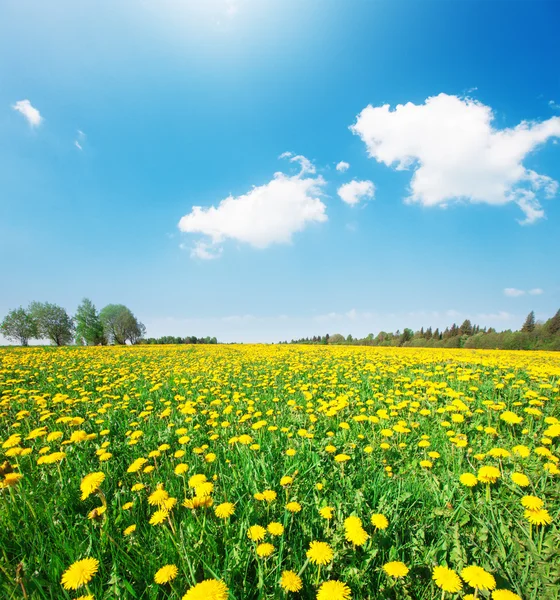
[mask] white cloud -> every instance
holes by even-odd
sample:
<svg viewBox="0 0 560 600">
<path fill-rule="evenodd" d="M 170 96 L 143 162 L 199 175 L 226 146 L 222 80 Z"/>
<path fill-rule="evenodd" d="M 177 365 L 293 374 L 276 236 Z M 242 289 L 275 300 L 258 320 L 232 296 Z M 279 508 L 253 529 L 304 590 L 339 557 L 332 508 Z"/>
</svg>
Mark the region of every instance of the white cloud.
<svg viewBox="0 0 560 600">
<path fill-rule="evenodd" d="M 530 290 L 527 292 L 531 295 L 542 295 L 544 292 L 544 290 L 540 288 L 534 288 Z"/>
<path fill-rule="evenodd" d="M 38 126 L 42 122 L 43 118 L 40 114 L 39 110 L 32 106 L 29 100 L 25 99 L 16 102 L 12 107 L 15 110 L 19 112 L 27 119 L 28 123 L 32 126 Z"/>
<path fill-rule="evenodd" d="M 82 152 L 83 148 L 82 144 L 86 137 L 85 133 L 81 130 L 77 130 L 77 138 L 74 142 L 74 145 Z"/>
<path fill-rule="evenodd" d="M 526 291 L 515 288 L 505 288 L 503 291 L 505 296 L 512 297 L 517 297 L 521 296 L 525 294 L 525 292 Z"/>
<path fill-rule="evenodd" d="M 284 152 L 278 157 L 281 159 L 287 158 L 291 162 L 295 162 L 300 164 L 300 175 L 307 174 L 315 174 L 316 170 L 314 166 L 309 159 L 302 155 L 294 155 L 290 152 Z"/>
<path fill-rule="evenodd" d="M 560 104 L 556 103 L 554 100 L 550 100 L 548 104 L 554 110 L 560 110 Z"/>
<path fill-rule="evenodd" d="M 346 203 L 350 205 L 354 205 L 365 199 L 371 199 L 374 197 L 375 187 L 371 181 L 360 181 L 354 180 L 345 184 L 344 184 L 338 188 L 337 192 L 340 198 Z"/>
<path fill-rule="evenodd" d="M 204 207 L 194 206 L 190 213 L 180 219 L 178 226 L 182 232 L 207 236 L 202 241 L 198 241 L 192 251 L 192 255 L 201 258 L 214 258 L 216 253 L 221 251 L 221 244 L 229 239 L 249 244 L 257 248 L 265 248 L 272 244 L 291 242 L 293 234 L 302 231 L 310 223 L 321 223 L 327 221 L 326 206 L 321 200 L 322 187 L 326 184 L 322 177 L 304 177 L 307 174 L 316 172 L 313 166 L 305 157 L 285 154 L 292 162 L 297 162 L 302 166 L 299 174 L 292 176 L 279 172 L 275 173 L 272 180 L 261 186 L 254 187 L 245 194 L 236 197 L 231 195 L 220 202 L 217 206 Z"/>
<path fill-rule="evenodd" d="M 218 248 L 213 247 L 212 245 L 206 242 L 202 241 L 198 241 L 191 249 L 190 254 L 191 258 L 198 258 L 204 260 L 210 260 L 214 259 L 219 258 L 222 252 L 222 248 L 218 247 Z"/>
<path fill-rule="evenodd" d="M 349 162 L 341 161 L 336 165 L 336 170 L 340 172 L 344 172 L 348 170 L 350 166 Z"/>
<path fill-rule="evenodd" d="M 522 224 L 529 224 L 544 216 L 540 201 L 540 197 L 552 197 L 558 189 L 557 181 L 525 168 L 522 162 L 529 153 L 552 137 L 560 137 L 560 117 L 554 117 L 542 122 L 522 122 L 514 128 L 496 129 L 492 124 L 494 117 L 491 108 L 472 99 L 440 94 L 426 100 L 424 104 L 416 105 L 410 102 L 391 110 L 389 105 L 374 107 L 370 105 L 363 109 L 350 129 L 363 140 L 371 157 L 388 166 L 393 166 L 398 170 L 414 169 L 407 202 L 416 202 L 426 206 L 445 206 L 451 201 L 463 200 L 468 202 L 501 205 L 511 202 L 517 203 L 526 216 Z"/>
</svg>

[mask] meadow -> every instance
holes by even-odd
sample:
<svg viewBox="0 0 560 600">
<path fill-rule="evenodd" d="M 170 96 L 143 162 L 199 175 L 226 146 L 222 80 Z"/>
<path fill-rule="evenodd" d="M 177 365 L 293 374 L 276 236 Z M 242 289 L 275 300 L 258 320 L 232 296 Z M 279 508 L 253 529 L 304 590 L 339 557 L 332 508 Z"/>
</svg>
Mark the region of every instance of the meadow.
<svg viewBox="0 0 560 600">
<path fill-rule="evenodd" d="M 245 600 L 275 598 L 332 600 L 365 599 L 434 599 L 553 600 L 560 597 L 560 353 L 397 348 L 199 345 L 71 348 L 7 348 L 0 351 L 0 597 L 8 599 L 124 599 Z"/>
</svg>

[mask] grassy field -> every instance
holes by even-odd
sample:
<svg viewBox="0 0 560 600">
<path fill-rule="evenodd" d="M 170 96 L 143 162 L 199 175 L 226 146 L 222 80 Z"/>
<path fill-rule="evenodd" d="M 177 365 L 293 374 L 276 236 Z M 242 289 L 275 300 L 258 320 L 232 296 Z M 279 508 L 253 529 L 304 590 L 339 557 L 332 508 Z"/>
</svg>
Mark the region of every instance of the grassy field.
<svg viewBox="0 0 560 600">
<path fill-rule="evenodd" d="M 195 599 L 318 598 L 322 600 L 475 598 L 553 600 L 560 597 L 560 354 L 494 351 L 278 346 L 143 346 L 133 347 L 3 349 L 0 359 L 0 598 Z"/>
</svg>

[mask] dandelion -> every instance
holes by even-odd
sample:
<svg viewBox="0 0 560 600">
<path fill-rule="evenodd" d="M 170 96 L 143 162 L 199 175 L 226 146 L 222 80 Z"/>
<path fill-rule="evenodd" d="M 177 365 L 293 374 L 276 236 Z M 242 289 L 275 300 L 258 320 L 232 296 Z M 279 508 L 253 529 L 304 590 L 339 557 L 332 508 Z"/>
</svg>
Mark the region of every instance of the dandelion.
<svg viewBox="0 0 560 600">
<path fill-rule="evenodd" d="M 479 469 L 477 478 L 480 482 L 490 484 L 494 484 L 501 475 L 500 471 L 497 467 L 491 466 L 484 466 Z"/>
<path fill-rule="evenodd" d="M 274 545 L 273 545 L 269 543 L 259 543 L 256 548 L 256 552 L 259 557 L 267 557 L 271 555 L 274 551 L 275 549 Z"/>
<path fill-rule="evenodd" d="M 301 505 L 297 502 L 293 501 L 295 502 L 289 502 L 289 503 L 285 505 L 286 510 L 287 510 L 292 513 L 297 513 L 301 511 L 302 509 Z"/>
<path fill-rule="evenodd" d="M 214 511 L 216 516 L 221 519 L 226 519 L 233 515 L 235 511 L 235 505 L 230 502 L 222 503 L 215 507 Z"/>
<path fill-rule="evenodd" d="M 293 477 L 289 476 L 283 476 L 280 481 L 280 484 L 283 488 L 284 487 L 291 485 L 293 482 Z"/>
<path fill-rule="evenodd" d="M 377 514 L 372 514 L 371 519 L 371 523 L 375 528 L 379 530 L 386 530 L 389 524 L 388 520 L 383 514 L 375 513 Z"/>
<path fill-rule="evenodd" d="M 319 510 L 319 513 L 322 518 L 326 520 L 331 520 L 333 517 L 334 512 L 334 508 L 329 506 L 325 506 Z"/>
<path fill-rule="evenodd" d="M 209 579 L 197 584 L 188 590 L 186 594 L 183 596 L 182 600 L 226 600 L 229 594 L 229 590 L 224 582 L 216 579 Z"/>
<path fill-rule="evenodd" d="M 277 522 L 272 522 L 267 526 L 267 530 L 271 536 L 279 536 L 283 534 L 284 532 L 284 527 L 281 523 Z"/>
<path fill-rule="evenodd" d="M 148 498 L 148 503 L 153 506 L 157 506 L 160 507 L 164 506 L 165 502 L 169 497 L 169 495 L 167 491 L 163 489 L 163 484 L 158 484 L 156 489 Z"/>
<path fill-rule="evenodd" d="M 386 563 L 383 567 L 383 569 L 387 575 L 396 579 L 404 577 L 408 574 L 409 570 L 407 566 L 403 562 L 397 561 Z"/>
<path fill-rule="evenodd" d="M 86 558 L 75 562 L 64 572 L 61 579 L 61 583 L 66 590 L 76 590 L 90 582 L 99 569 L 99 561 L 94 558 Z"/>
<path fill-rule="evenodd" d="M 547 510 L 543 508 L 532 510 L 528 509 L 524 511 L 524 517 L 528 520 L 531 525 L 536 525 L 538 526 L 547 525 L 551 523 L 553 519 Z"/>
<path fill-rule="evenodd" d="M 135 531 L 137 527 L 136 524 L 133 524 L 124 529 L 123 534 L 125 536 L 129 536 Z"/>
<path fill-rule="evenodd" d="M 275 491 L 271 490 L 264 490 L 262 494 L 264 500 L 270 503 L 271 502 L 277 499 L 277 494 Z"/>
<path fill-rule="evenodd" d="M 433 569 L 432 578 L 437 586 L 445 592 L 456 593 L 460 591 L 462 587 L 462 584 L 460 579 L 456 572 L 444 566 L 437 566 Z"/>
<path fill-rule="evenodd" d="M 174 564 L 169 564 L 160 568 L 156 573 L 154 577 L 155 584 L 166 584 L 175 579 L 178 573 L 178 569 Z"/>
<path fill-rule="evenodd" d="M 530 485 L 530 481 L 527 476 L 521 473 L 515 472 L 511 474 L 511 480 L 517 485 L 521 487 L 527 487 Z"/>
<path fill-rule="evenodd" d="M 154 512 L 149 521 L 150 525 L 154 526 L 157 525 L 161 524 L 167 519 L 168 515 L 169 514 L 167 510 L 161 509 Z"/>
<path fill-rule="evenodd" d="M 544 502 L 539 497 L 527 495 L 522 497 L 521 502 L 522 506 L 529 510 L 536 510 L 540 509 L 544 506 Z"/>
<path fill-rule="evenodd" d="M 102 472 L 95 472 L 87 475 L 81 480 L 80 487 L 82 493 L 81 498 L 82 501 L 86 499 L 93 493 L 97 491 L 105 479 L 105 474 Z"/>
<path fill-rule="evenodd" d="M 351 590 L 345 583 L 335 580 L 325 581 L 319 588 L 316 597 L 317 600 L 351 600 Z"/>
<path fill-rule="evenodd" d="M 312 564 L 319 565 L 325 565 L 332 561 L 334 556 L 332 548 L 326 542 L 316 541 L 312 541 L 306 555 Z"/>
<path fill-rule="evenodd" d="M 264 539 L 266 532 L 263 526 L 258 525 L 254 525 L 249 528 L 247 534 L 250 540 L 258 542 Z"/>
<path fill-rule="evenodd" d="M 297 592 L 301 590 L 303 586 L 301 578 L 293 571 L 289 570 L 287 571 L 283 571 L 280 581 L 280 585 L 284 591 L 289 592 Z"/>
<path fill-rule="evenodd" d="M 334 460 L 339 463 L 343 463 L 348 461 L 352 458 L 349 455 L 345 454 L 339 454 L 334 457 Z"/>
<path fill-rule="evenodd" d="M 492 593 L 492 600 L 522 600 L 519 595 L 509 590 L 501 589 L 503 590 L 494 590 Z"/>
<path fill-rule="evenodd" d="M 492 590 L 497 586 L 493 575 L 482 568 L 477 566 L 467 566 L 460 573 L 463 580 L 469 585 L 477 590 Z"/>
</svg>

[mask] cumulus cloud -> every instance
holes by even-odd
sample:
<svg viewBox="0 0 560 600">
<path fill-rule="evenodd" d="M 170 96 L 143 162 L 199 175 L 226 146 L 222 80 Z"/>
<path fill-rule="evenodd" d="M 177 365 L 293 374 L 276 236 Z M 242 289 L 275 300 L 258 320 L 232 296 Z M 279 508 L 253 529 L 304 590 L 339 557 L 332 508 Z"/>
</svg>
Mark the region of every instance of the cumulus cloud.
<svg viewBox="0 0 560 600">
<path fill-rule="evenodd" d="M 410 102 L 391 110 L 389 105 L 374 107 L 370 105 L 363 109 L 350 129 L 363 140 L 371 157 L 398 170 L 413 170 L 407 202 L 431 206 L 444 206 L 453 201 L 502 205 L 512 202 L 517 203 L 525 215 L 524 224 L 532 223 L 545 215 L 539 199 L 555 196 L 559 184 L 549 177 L 526 168 L 522 163 L 529 153 L 552 137 L 560 137 L 560 116 L 540 122 L 523 122 L 512 128 L 497 129 L 493 125 L 494 116 L 491 108 L 475 100 L 443 94 L 428 98 L 423 104 L 416 105 Z"/>
<path fill-rule="evenodd" d="M 39 110 L 32 106 L 29 100 L 25 99 L 16 102 L 12 107 L 15 110 L 23 115 L 32 127 L 38 126 L 42 122 L 43 118 L 40 113 Z"/>
<path fill-rule="evenodd" d="M 508 296 L 509 297 L 518 297 L 524 295 L 525 295 L 525 291 L 515 288 L 505 288 L 504 291 L 504 295 Z"/>
<path fill-rule="evenodd" d="M 178 226 L 182 232 L 207 236 L 197 242 L 191 252 L 192 256 L 205 259 L 214 258 L 221 252 L 221 245 L 227 240 L 234 240 L 262 249 L 276 243 L 290 243 L 294 233 L 304 230 L 309 224 L 327 222 L 326 207 L 321 198 L 325 182 L 322 177 L 308 177 L 316 171 L 310 161 L 303 156 L 286 153 L 282 156 L 300 164 L 300 172 L 296 175 L 288 175 L 281 172 L 275 173 L 271 181 L 263 185 L 254 187 L 245 194 L 238 196 L 231 195 L 224 199 L 216 206 L 205 207 L 194 206 L 190 213 L 180 219 Z"/>
<path fill-rule="evenodd" d="M 340 172 L 344 172 L 348 170 L 350 166 L 349 162 L 341 161 L 336 165 L 336 170 Z"/>
<path fill-rule="evenodd" d="M 346 203 L 350 205 L 357 205 L 361 200 L 371 199 L 374 197 L 375 189 L 373 182 L 369 181 L 362 181 L 352 180 L 351 182 L 344 184 L 338 188 L 337 192 L 340 198 Z"/>
</svg>

